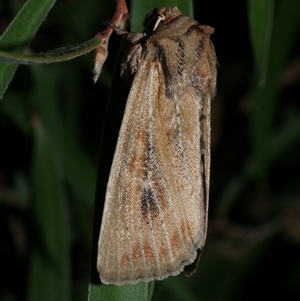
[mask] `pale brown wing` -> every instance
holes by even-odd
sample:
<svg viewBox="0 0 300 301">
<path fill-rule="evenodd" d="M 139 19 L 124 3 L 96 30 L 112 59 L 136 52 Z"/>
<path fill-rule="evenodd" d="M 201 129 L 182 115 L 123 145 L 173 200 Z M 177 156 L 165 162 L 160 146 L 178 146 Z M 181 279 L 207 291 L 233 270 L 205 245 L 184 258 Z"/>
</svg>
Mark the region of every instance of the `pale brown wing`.
<svg viewBox="0 0 300 301">
<path fill-rule="evenodd" d="M 197 49 L 188 50 L 193 54 L 198 54 L 183 73 L 200 75 L 190 83 L 186 80 L 176 79 L 172 74 L 168 77 L 170 70 L 179 68 L 168 59 L 172 58 L 172 53 L 168 54 L 166 50 L 172 52 L 178 41 L 168 39 L 168 48 L 163 47 L 165 39 L 161 39 L 160 44 L 152 49 L 164 50 L 158 56 L 150 51 L 145 54 L 134 80 L 128 99 L 109 179 L 98 246 L 97 266 L 102 283 L 121 285 L 127 283 L 134 283 L 156 279 L 163 279 L 171 275 L 176 275 L 195 261 L 205 243 L 207 223 L 210 158 L 210 98 L 215 85 L 211 77 L 216 75 L 209 70 L 201 75 L 204 66 L 212 67 L 205 56 L 200 59 L 201 51 Z M 175 87 L 169 85 L 174 78 L 178 81 Z M 210 42 L 208 34 L 205 38 Z"/>
</svg>

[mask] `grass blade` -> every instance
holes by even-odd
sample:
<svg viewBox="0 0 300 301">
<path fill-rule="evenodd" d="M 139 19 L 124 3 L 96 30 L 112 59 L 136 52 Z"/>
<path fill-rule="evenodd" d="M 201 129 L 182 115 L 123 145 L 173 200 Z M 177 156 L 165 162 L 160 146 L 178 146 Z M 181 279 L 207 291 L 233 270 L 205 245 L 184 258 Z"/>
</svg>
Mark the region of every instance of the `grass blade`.
<svg viewBox="0 0 300 301">
<path fill-rule="evenodd" d="M 43 21 L 54 4 L 56 0 L 46 0 L 42 1 L 38 0 L 27 0 L 24 5 L 17 15 L 3 34 L 0 38 L 0 49 L 11 52 L 19 53 L 23 53 L 26 49 Z M 1 62 L 0 75 L 0 99 L 2 98 L 18 66 L 18 63 Z"/>
</svg>

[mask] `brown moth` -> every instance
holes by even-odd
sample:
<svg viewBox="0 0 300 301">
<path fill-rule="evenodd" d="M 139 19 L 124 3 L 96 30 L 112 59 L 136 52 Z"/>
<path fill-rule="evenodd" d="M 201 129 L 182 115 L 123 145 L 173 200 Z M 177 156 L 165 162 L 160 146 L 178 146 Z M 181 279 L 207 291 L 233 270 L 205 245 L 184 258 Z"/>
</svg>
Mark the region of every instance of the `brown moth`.
<svg viewBox="0 0 300 301">
<path fill-rule="evenodd" d="M 132 45 L 121 67 L 121 74 L 131 73 L 135 74 L 127 102 L 107 186 L 106 196 L 98 247 L 97 267 L 102 283 L 120 285 L 143 281 L 160 280 L 172 275 L 176 275 L 184 270 L 186 275 L 192 274 L 195 270 L 206 239 L 207 227 L 210 168 L 210 122 L 211 100 L 215 94 L 216 84 L 216 57 L 210 36 L 215 30 L 208 26 L 199 25 L 194 19 L 183 15 L 177 7 L 165 7 L 153 10 L 146 16 L 144 33 L 130 33 L 126 35 Z"/>
</svg>

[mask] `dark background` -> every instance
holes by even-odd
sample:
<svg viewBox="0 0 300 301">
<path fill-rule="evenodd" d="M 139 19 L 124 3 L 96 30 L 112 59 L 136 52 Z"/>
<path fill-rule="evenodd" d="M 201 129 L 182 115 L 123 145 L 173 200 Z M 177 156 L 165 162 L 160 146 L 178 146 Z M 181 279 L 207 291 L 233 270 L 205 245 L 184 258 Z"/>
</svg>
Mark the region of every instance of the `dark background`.
<svg viewBox="0 0 300 301">
<path fill-rule="evenodd" d="M 218 92 L 212 104 L 212 155 L 210 205 L 208 239 L 196 274 L 189 278 L 180 275 L 155 284 L 153 300 L 300 300 L 300 86 L 300 46 L 299 23 L 284 33 L 273 31 L 272 39 L 277 40 L 276 48 L 270 48 L 270 64 L 282 60 L 278 73 L 269 68 L 274 81 L 267 79 L 267 88 L 259 85 L 259 75 L 250 32 L 248 1 L 229 1 L 194 0 L 194 18 L 201 24 L 210 25 L 216 29 L 212 38 L 218 58 Z M 51 252 L 51 242 L 55 245 L 61 239 L 65 244 L 62 253 L 69 295 L 71 300 L 86 300 L 89 279 L 96 178 L 103 120 L 114 68 L 120 46 L 120 38 L 114 35 L 110 41 L 109 56 L 99 82 L 92 83 L 93 53 L 71 61 L 53 65 L 20 66 L 0 104 L 1 155 L 0 160 L 0 265 L 1 269 L 0 300 L 27 300 L 27 296 L 34 296 L 32 280 L 34 258 L 39 251 L 44 261 Z M 29 48 L 36 53 L 87 40 L 106 27 L 102 23 L 112 17 L 114 10 L 114 2 L 90 0 L 61 0 L 53 7 Z M 24 3 L 20 0 L 0 0 L 0 34 L 4 31 Z M 285 31 L 286 19 L 277 17 L 283 0 L 275 2 L 274 27 Z M 57 224 L 60 228 L 56 230 L 61 235 L 57 242 L 51 231 Z M 49 235 L 49 246 L 43 242 L 43 235 Z M 108 116 L 118 123 L 118 113 Z M 285 45 L 283 37 L 290 36 L 289 45 Z M 42 198 L 50 203 L 37 203 Z M 116 96 L 122 89 L 114 88 Z M 125 96 L 119 93 L 120 101 Z M 298 0 L 286 0 L 291 3 Z"/>
</svg>

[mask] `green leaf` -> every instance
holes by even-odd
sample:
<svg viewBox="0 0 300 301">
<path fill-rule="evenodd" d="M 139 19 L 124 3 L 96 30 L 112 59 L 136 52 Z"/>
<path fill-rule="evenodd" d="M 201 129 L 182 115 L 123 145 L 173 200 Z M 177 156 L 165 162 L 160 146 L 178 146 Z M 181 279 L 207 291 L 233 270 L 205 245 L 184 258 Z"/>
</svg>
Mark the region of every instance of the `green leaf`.
<svg viewBox="0 0 300 301">
<path fill-rule="evenodd" d="M 16 62 L 23 64 L 34 63 L 45 64 L 61 62 L 73 59 L 80 56 L 88 53 L 96 48 L 100 45 L 102 41 L 100 37 L 97 34 L 95 37 L 85 42 L 72 45 L 45 52 L 37 53 L 32 55 L 28 55 L 16 54 L 3 51 L 0 51 L 0 59 Z"/>
<path fill-rule="evenodd" d="M 35 79 L 36 87 L 30 98 L 35 108 L 53 140 L 57 150 L 57 155 L 61 163 L 62 172 L 64 178 L 67 182 L 72 190 L 74 197 L 72 200 L 82 230 L 84 234 L 84 240 L 90 244 L 91 240 L 91 225 L 88 219 L 86 210 L 83 210 L 83 203 L 86 206 L 92 205 L 95 191 L 96 167 L 91 160 L 80 144 L 76 142 L 65 128 L 64 124 L 63 115 L 60 105 L 61 104 L 60 85 L 64 80 L 64 72 L 61 71 L 59 65 L 55 65 L 51 66 L 51 72 L 47 73 L 42 66 L 36 65 L 31 67 L 32 73 Z M 68 111 L 68 116 L 71 114 Z"/>
<path fill-rule="evenodd" d="M 109 285 L 99 285 L 91 284 L 89 290 L 89 296 L 88 300 L 91 301 L 95 300 L 100 301 L 120 301 L 118 300 L 127 301 L 141 301 L 145 300 L 148 301 L 152 294 L 152 285 L 154 284 L 142 282 L 135 285 L 125 285 L 121 286 Z"/>
<path fill-rule="evenodd" d="M 268 60 L 260 58 L 262 69 L 266 69 L 264 72 L 264 80 L 262 84 L 261 80 L 261 76 L 256 73 L 253 81 L 254 85 L 252 93 L 253 101 L 253 111 L 251 123 L 252 145 L 258 169 L 257 176 L 257 183 L 263 190 L 267 190 L 268 177 L 271 164 L 270 150 L 270 136 L 274 123 L 275 118 L 277 111 L 277 106 L 281 88 L 278 83 L 280 76 L 298 30 L 299 22 L 300 1 L 279 1 L 274 13 L 274 17 L 273 28 L 268 30 L 263 30 L 263 37 L 269 31 L 267 39 L 269 46 L 261 42 L 262 37 L 257 39 L 253 46 L 256 52 L 263 52 L 268 48 Z M 248 14 L 252 15 L 259 14 L 259 6 L 250 6 L 254 11 Z M 256 27 L 262 27 L 261 22 L 262 17 L 255 21 L 259 23 Z M 273 2 L 268 0 L 269 6 L 273 6 Z M 271 25 L 266 22 L 263 22 L 266 27 Z M 270 12 L 273 8 L 269 7 Z"/>
<path fill-rule="evenodd" d="M 65 207 L 66 203 L 63 187 L 61 168 L 57 159 L 57 151 L 39 119 L 35 117 L 32 122 L 35 134 L 34 139 L 35 141 L 33 163 L 33 184 L 34 192 L 33 215 L 35 218 L 33 228 L 37 233 L 38 241 L 34 241 L 31 257 L 29 279 L 28 300 L 32 301 L 45 300 L 58 300 L 65 301 L 70 300 L 70 268 L 69 255 L 70 247 L 69 232 Z"/>
<path fill-rule="evenodd" d="M 56 0 L 27 0 L 24 5 L 17 15 L 3 34 L 0 38 L 0 49 L 11 52 L 19 53 L 23 53 L 26 49 L 35 35 L 38 29 L 50 10 L 54 4 Z M 0 71 L 0 99 L 2 98 L 17 68 L 18 64 L 14 63 L 6 62 L 0 62 L 1 66 Z"/>
<path fill-rule="evenodd" d="M 248 14 L 251 40 L 256 62 L 260 72 L 260 83 L 263 84 L 266 79 L 266 74 L 269 62 L 269 56 L 271 39 L 273 27 L 274 11 L 274 0 L 257 1 L 255 0 L 248 0 Z"/>
</svg>

